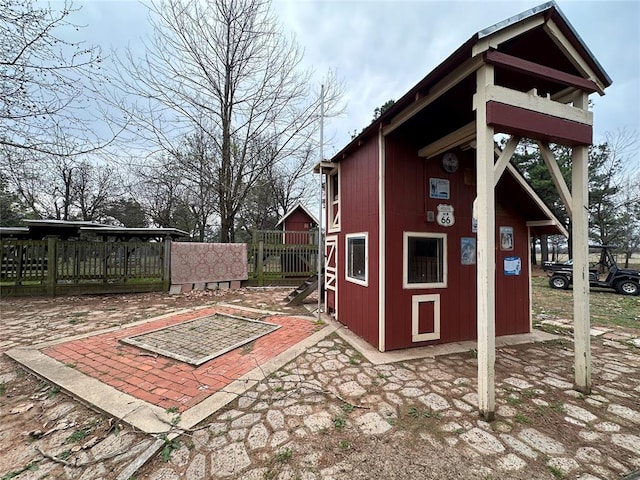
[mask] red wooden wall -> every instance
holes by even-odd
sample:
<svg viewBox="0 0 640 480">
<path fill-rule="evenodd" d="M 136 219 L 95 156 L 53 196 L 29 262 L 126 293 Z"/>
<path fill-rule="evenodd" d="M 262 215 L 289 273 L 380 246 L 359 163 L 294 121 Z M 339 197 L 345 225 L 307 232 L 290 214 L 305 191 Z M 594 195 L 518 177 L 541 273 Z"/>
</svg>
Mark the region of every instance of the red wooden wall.
<svg viewBox="0 0 640 480">
<path fill-rule="evenodd" d="M 308 231 L 311 227 L 314 222 L 313 221 L 302 208 L 296 208 L 284 221 L 284 229 L 288 231 Z"/>
<path fill-rule="evenodd" d="M 472 206 L 475 195 L 475 150 L 457 151 L 461 166 L 456 173 L 448 174 L 442 169 L 439 158 L 427 160 L 418 157 L 415 147 L 393 136 L 386 137 L 386 206 L 386 305 L 386 350 L 390 350 L 437 343 L 476 339 L 476 266 L 460 264 L 460 237 L 476 237 L 472 230 Z M 501 225 L 514 227 L 514 251 L 500 251 L 496 232 L 496 289 L 497 293 L 496 320 L 496 335 L 529 332 L 528 257 L 528 234 L 524 220 L 513 210 L 499 208 L 496 220 L 496 231 Z M 403 231 L 447 233 L 448 276 L 447 288 L 417 289 L 402 289 L 403 263 Z M 413 343 L 411 337 L 411 321 L 412 295 L 440 294 L 441 332 L 439 341 Z M 454 206 L 455 224 L 451 227 L 442 227 L 426 220 L 427 211 L 437 212 L 437 207 L 440 203 Z M 450 200 L 428 198 L 428 178 L 448 179 L 450 183 Z M 523 270 L 519 276 L 504 276 L 502 266 L 505 256 L 520 256 Z"/>
<path fill-rule="evenodd" d="M 426 160 L 417 156 L 417 148 L 392 135 L 385 138 L 386 168 L 385 176 L 386 248 L 384 253 L 385 269 L 385 351 L 424 345 L 476 339 L 476 265 L 462 265 L 460 261 L 460 238 L 477 236 L 472 232 L 472 204 L 476 195 L 475 178 L 475 150 L 457 151 L 461 166 L 456 173 L 449 174 L 444 171 L 438 158 Z M 379 284 L 378 147 L 376 138 L 371 140 L 340 162 L 341 227 L 338 236 L 338 320 L 374 346 L 379 346 Z M 498 191 L 496 221 L 496 335 L 529 332 L 528 230 L 512 199 L 500 197 Z M 406 289 L 402 288 L 403 262 L 403 235 L 404 231 L 447 233 L 448 288 Z M 412 342 L 412 296 L 426 294 L 440 294 L 441 339 L 428 342 Z M 345 280 L 345 235 L 360 232 L 368 232 L 368 287 Z M 435 222 L 427 222 L 427 211 L 436 212 L 440 203 L 454 206 L 455 224 L 451 227 L 441 227 Z M 428 196 L 428 178 L 442 178 L 450 180 L 450 200 L 432 199 Z M 508 256 L 520 256 L 522 269 L 519 276 L 504 276 L 503 261 Z M 500 251 L 499 226 L 513 227 L 514 250 Z M 328 292 L 327 302 L 330 308 L 336 308 L 333 292 Z"/>
<path fill-rule="evenodd" d="M 291 231 L 296 232 L 304 232 L 309 231 L 314 224 L 313 220 L 309 216 L 302 208 L 297 208 L 283 221 L 283 229 L 287 232 Z M 302 235 L 299 233 L 285 233 L 284 243 L 289 244 L 306 244 L 311 243 L 308 235 Z"/>
<path fill-rule="evenodd" d="M 379 245 L 378 186 L 378 147 L 376 139 L 372 139 L 340 163 L 340 193 L 341 223 L 338 238 L 338 320 L 355 333 L 374 346 L 378 345 L 378 318 L 379 293 L 378 270 Z M 345 234 L 368 232 L 368 287 L 350 282 L 345 279 L 346 254 L 345 249 Z"/>
</svg>

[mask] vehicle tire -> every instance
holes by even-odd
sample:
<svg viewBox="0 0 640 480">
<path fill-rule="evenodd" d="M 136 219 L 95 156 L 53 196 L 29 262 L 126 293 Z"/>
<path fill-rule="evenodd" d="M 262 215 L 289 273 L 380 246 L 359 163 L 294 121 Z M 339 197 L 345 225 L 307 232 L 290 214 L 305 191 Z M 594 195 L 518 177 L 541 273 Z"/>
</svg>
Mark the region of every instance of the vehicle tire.
<svg viewBox="0 0 640 480">
<path fill-rule="evenodd" d="M 564 290 L 568 289 L 569 285 L 569 280 L 566 276 L 562 275 L 554 275 L 549 279 L 549 284 L 551 288 Z"/>
<path fill-rule="evenodd" d="M 638 295 L 640 291 L 640 287 L 638 283 L 632 280 L 623 280 L 616 283 L 615 287 L 617 292 L 623 295 L 629 295 L 634 296 Z"/>
</svg>

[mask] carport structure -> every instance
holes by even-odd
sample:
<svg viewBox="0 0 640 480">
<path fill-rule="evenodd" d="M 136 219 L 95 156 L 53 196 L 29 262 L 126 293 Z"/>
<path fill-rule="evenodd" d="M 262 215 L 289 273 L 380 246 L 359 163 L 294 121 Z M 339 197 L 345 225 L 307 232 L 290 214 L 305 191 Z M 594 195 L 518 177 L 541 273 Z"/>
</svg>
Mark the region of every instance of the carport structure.
<svg viewBox="0 0 640 480">
<path fill-rule="evenodd" d="M 469 181 L 476 184 L 476 197 L 473 210 L 477 226 L 477 310 L 479 411 L 486 419 L 493 419 L 495 407 L 496 242 L 496 206 L 495 187 L 506 170 L 521 138 L 536 140 L 551 176 L 571 218 L 571 234 L 574 263 L 574 302 L 575 388 L 584 393 L 591 392 L 591 376 L 588 263 L 588 147 L 592 143 L 593 115 L 588 109 L 588 96 L 593 93 L 603 95 L 611 80 L 555 3 L 548 2 L 476 33 L 358 136 L 330 162 L 322 162 L 320 168 L 331 177 L 338 171 L 336 163 L 348 158 L 361 146 L 369 144 L 372 137 L 377 137 L 379 238 L 379 278 L 385 278 L 385 218 L 394 212 L 386 213 L 385 169 L 395 158 L 388 154 L 387 145 L 400 143 L 427 162 L 441 160 L 444 154 L 455 149 L 464 152 L 475 151 L 475 172 L 469 171 Z M 566 184 L 550 147 L 550 142 L 572 147 L 571 190 Z M 385 324 L 384 285 L 381 280 L 379 300 L 380 332 Z M 552 219 L 527 223 L 528 227 L 539 232 L 554 225 Z M 499 149 L 494 138 L 498 133 L 509 137 L 504 150 Z M 340 201 L 337 212 L 331 211 L 328 224 L 331 229 L 331 218 L 339 218 Z"/>
</svg>

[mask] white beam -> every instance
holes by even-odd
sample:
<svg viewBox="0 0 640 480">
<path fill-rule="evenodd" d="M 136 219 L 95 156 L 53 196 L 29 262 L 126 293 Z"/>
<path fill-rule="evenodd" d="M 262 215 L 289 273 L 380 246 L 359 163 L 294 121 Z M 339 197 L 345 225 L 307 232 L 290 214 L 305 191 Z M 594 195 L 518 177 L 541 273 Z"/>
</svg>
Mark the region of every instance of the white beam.
<svg viewBox="0 0 640 480">
<path fill-rule="evenodd" d="M 547 144 L 537 141 L 538 145 L 540 149 L 544 162 L 551 175 L 557 190 L 565 206 L 569 218 L 571 219 L 573 215 L 573 207 L 572 196 L 561 172 L 554 155 Z"/>
<path fill-rule="evenodd" d="M 403 110 L 392 119 L 390 123 L 383 128 L 383 135 L 388 135 L 441 96 L 475 71 L 482 64 L 482 60 L 479 56 L 478 58 L 470 59 L 463 63 L 450 74 L 435 84 L 424 97 L 420 98 Z"/>
<path fill-rule="evenodd" d="M 573 205 L 572 232 L 573 276 L 574 321 L 574 358 L 575 388 L 585 394 L 591 393 L 591 374 L 590 323 L 589 294 L 588 237 L 588 146 L 577 146 L 572 149 L 572 183 Z M 584 93 L 576 103 L 584 109 L 588 108 L 588 95 Z"/>
<path fill-rule="evenodd" d="M 493 168 L 494 172 L 494 187 L 497 185 L 503 173 L 510 161 L 521 138 L 516 136 L 511 136 L 508 141 L 504 149 L 500 154 L 498 159 Z"/>
<path fill-rule="evenodd" d="M 480 413 L 487 420 L 493 420 L 495 409 L 495 207 L 494 184 L 494 132 L 492 127 L 487 125 L 485 93 L 488 85 L 492 85 L 494 80 L 493 66 L 485 65 L 477 71 L 476 145 L 477 197 L 477 327 L 478 341 L 478 405 Z"/>
<path fill-rule="evenodd" d="M 538 226 L 553 225 L 557 227 L 565 237 L 569 238 L 569 234 L 566 228 L 558 222 L 555 216 L 529 184 L 522 176 L 513 165 L 509 164 L 507 168 L 513 177 L 529 195 L 543 212 L 548 219 L 549 220 L 531 221 L 527 222 L 527 226 Z"/>
<path fill-rule="evenodd" d="M 378 302 L 379 330 L 378 347 L 379 351 L 384 352 L 386 348 L 386 222 L 385 181 L 386 158 L 385 139 L 381 128 L 378 133 L 378 170 L 378 203 L 379 231 L 378 246 L 379 250 L 378 265 L 378 285 L 379 283 Z"/>
<path fill-rule="evenodd" d="M 580 90 L 574 87 L 568 87 L 564 89 L 551 96 L 551 100 L 555 101 L 559 103 L 567 104 L 568 103 L 572 103 L 576 94 L 582 92 Z"/>
<path fill-rule="evenodd" d="M 476 133 L 476 122 L 474 121 L 422 148 L 418 152 L 418 156 L 427 158 L 431 158 L 458 146 L 469 142 L 475 139 Z"/>
<path fill-rule="evenodd" d="M 604 95 L 604 85 L 596 74 L 568 40 L 555 23 L 551 20 L 543 27 L 553 41 L 563 52 L 575 67 L 580 71 L 582 75 L 593 81 L 599 89 L 598 92 L 600 95 Z"/>
</svg>

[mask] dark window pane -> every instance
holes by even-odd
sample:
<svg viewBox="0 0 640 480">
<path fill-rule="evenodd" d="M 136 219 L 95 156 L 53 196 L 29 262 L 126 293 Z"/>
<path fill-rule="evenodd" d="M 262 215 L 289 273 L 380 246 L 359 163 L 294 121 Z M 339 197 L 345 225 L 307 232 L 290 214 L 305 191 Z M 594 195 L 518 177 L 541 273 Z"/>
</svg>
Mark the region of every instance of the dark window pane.
<svg viewBox="0 0 640 480">
<path fill-rule="evenodd" d="M 439 283 L 443 282 L 443 238 L 408 237 L 408 242 L 407 268 L 408 276 L 407 283 Z"/>
<path fill-rule="evenodd" d="M 348 267 L 347 271 L 349 277 L 364 281 L 366 280 L 365 238 L 362 237 L 348 239 Z"/>
</svg>

